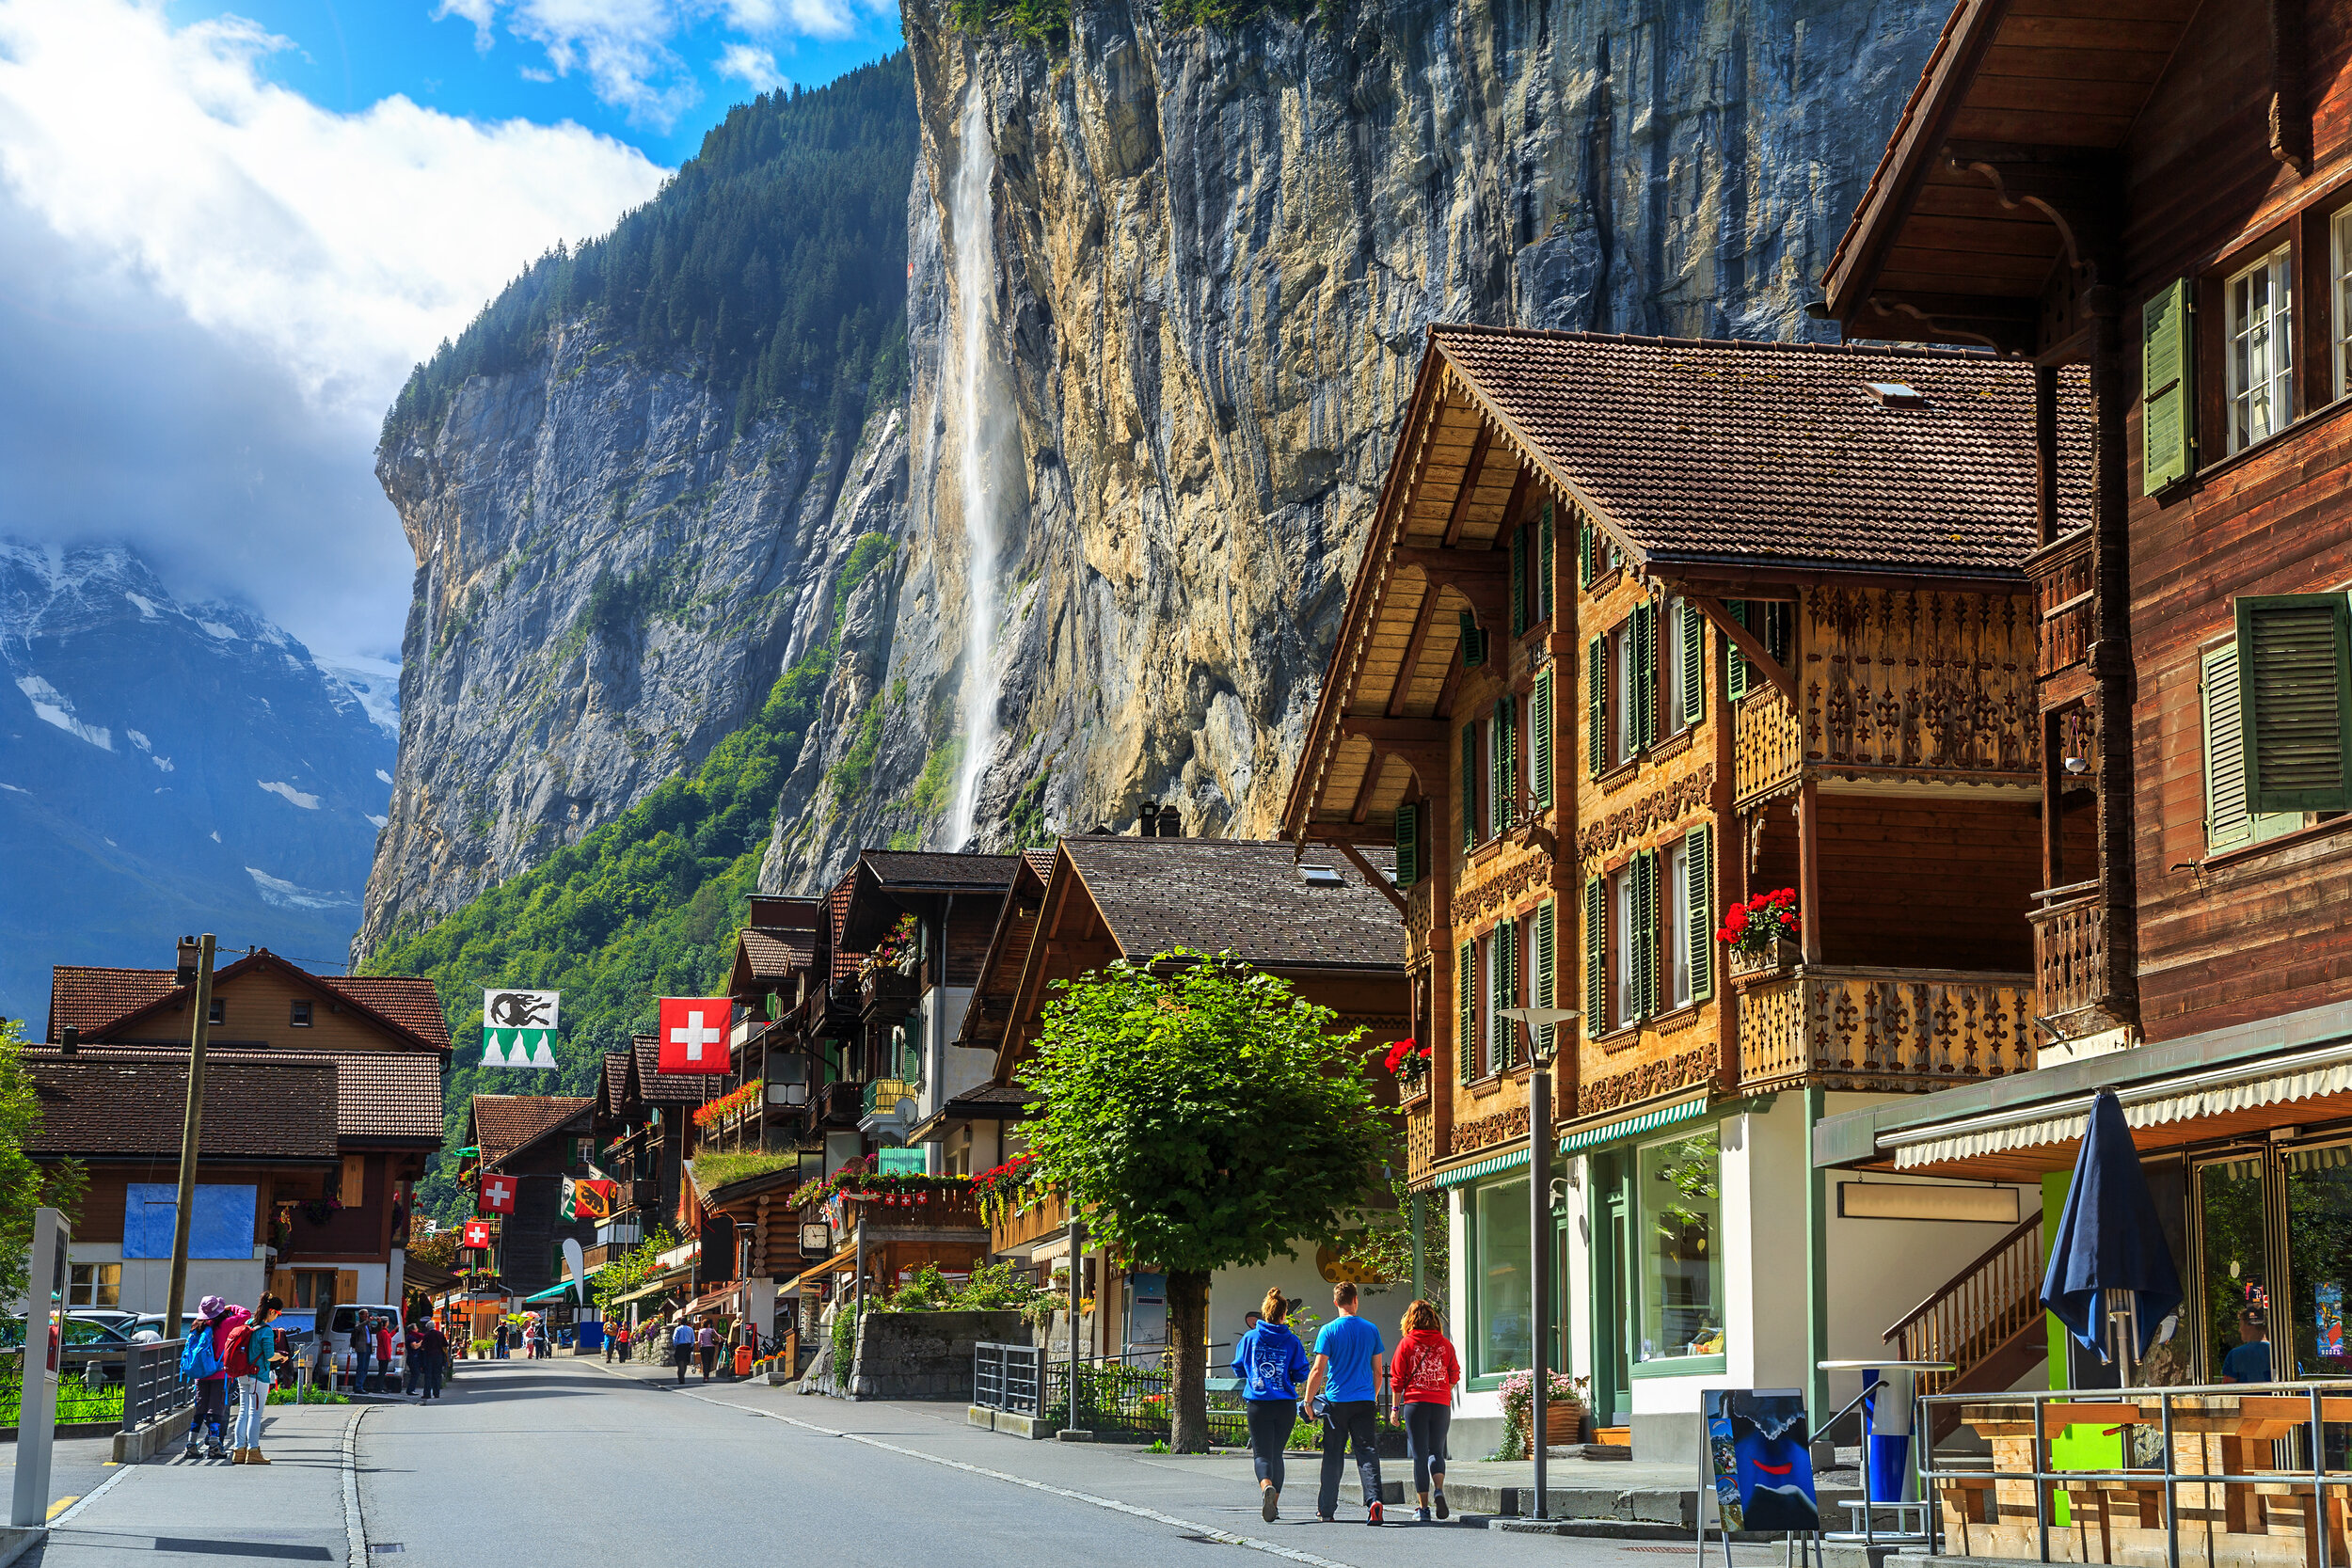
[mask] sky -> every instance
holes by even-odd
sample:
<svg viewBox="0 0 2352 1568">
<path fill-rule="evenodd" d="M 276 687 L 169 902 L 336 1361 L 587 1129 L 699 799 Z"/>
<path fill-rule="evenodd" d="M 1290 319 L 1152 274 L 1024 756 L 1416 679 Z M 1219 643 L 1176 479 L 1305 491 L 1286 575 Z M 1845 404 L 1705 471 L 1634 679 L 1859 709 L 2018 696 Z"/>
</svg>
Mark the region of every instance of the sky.
<svg viewBox="0 0 2352 1568">
<path fill-rule="evenodd" d="M 143 550 L 181 597 L 237 597 L 328 657 L 397 657 L 415 560 L 372 470 L 376 430 L 408 371 L 546 248 L 597 234 L 657 189 L 731 104 L 775 87 L 817 86 L 900 46 L 896 0 L 256 0 L 233 7 L 151 0 L 0 0 L 0 535 L 36 543 L 122 542 Z"/>
</svg>

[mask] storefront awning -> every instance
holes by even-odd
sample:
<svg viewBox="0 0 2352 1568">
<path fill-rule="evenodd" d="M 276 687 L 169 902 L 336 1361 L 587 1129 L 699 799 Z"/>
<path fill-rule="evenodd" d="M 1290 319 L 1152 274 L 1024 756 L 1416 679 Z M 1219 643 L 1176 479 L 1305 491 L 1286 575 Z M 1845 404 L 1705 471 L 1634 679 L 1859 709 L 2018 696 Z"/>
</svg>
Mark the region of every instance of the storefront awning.
<svg viewBox="0 0 2352 1568">
<path fill-rule="evenodd" d="M 1697 1117 L 1708 1109 L 1708 1097 L 1703 1093 L 1682 1101 L 1604 1120 L 1588 1118 L 1565 1130 L 1558 1148 L 1561 1153 L 1569 1154 Z"/>
<path fill-rule="evenodd" d="M 691 1263 L 662 1271 L 637 1288 L 613 1298 L 612 1306 L 646 1299 L 662 1294 L 677 1284 L 685 1282 L 691 1275 Z"/>
<path fill-rule="evenodd" d="M 1439 1174 L 1434 1179 L 1433 1185 L 1439 1190 L 1463 1184 L 1486 1176 L 1527 1164 L 1529 1156 L 1527 1149 L 1521 1148 L 1517 1150 Z"/>
</svg>

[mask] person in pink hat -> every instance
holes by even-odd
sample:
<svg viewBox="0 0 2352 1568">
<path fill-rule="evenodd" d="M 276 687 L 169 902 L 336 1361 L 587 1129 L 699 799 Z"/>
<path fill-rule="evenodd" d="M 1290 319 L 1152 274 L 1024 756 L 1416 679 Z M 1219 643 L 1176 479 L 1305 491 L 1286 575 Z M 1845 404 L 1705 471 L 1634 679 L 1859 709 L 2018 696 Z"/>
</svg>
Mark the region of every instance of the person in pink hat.
<svg viewBox="0 0 2352 1568">
<path fill-rule="evenodd" d="M 226 1347 L 228 1333 L 250 1316 L 244 1307 L 232 1306 L 217 1295 L 206 1295 L 199 1303 L 195 1322 L 187 1325 L 182 1359 L 182 1375 L 195 1381 L 196 1398 L 183 1460 L 198 1458 L 199 1438 L 205 1441 L 205 1458 L 227 1459 L 228 1424 Z"/>
</svg>

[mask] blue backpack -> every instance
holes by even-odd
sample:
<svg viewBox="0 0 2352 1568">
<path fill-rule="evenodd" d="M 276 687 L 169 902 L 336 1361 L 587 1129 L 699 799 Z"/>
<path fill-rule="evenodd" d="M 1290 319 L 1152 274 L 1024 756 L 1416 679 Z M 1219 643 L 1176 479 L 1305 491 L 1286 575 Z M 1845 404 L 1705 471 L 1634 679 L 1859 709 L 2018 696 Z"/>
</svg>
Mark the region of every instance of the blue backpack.
<svg viewBox="0 0 2352 1568">
<path fill-rule="evenodd" d="M 179 1373 L 183 1380 L 203 1380 L 221 1373 L 222 1366 L 214 1346 L 210 1323 L 200 1323 L 191 1327 L 184 1344 Z"/>
</svg>

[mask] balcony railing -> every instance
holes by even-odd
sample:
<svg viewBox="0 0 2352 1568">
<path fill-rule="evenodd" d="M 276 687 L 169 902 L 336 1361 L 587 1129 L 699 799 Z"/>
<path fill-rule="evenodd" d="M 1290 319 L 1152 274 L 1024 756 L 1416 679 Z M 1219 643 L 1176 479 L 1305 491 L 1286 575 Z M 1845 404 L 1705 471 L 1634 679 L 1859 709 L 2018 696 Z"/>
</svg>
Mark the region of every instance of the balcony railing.
<svg viewBox="0 0 2352 1568">
<path fill-rule="evenodd" d="M 931 1190 L 905 1196 L 909 1200 L 896 1203 L 864 1202 L 854 1205 L 853 1213 L 862 1216 L 869 1229 L 875 1227 L 959 1228 L 979 1230 L 987 1228 L 979 1212 L 977 1195 L 967 1190 Z"/>
<path fill-rule="evenodd" d="M 1742 803 L 1770 794 L 1799 778 L 1804 761 L 1803 726 L 1788 702 L 1776 689 L 1769 688 L 1749 694 L 1737 709 L 1735 728 L 1735 796 Z"/>
<path fill-rule="evenodd" d="M 865 1085 L 862 1102 L 862 1114 L 868 1117 L 892 1112 L 901 1101 L 916 1100 L 920 1086 L 914 1083 L 894 1079 L 876 1079 Z"/>
<path fill-rule="evenodd" d="M 2106 999 L 2106 961 L 2103 906 L 2095 879 L 2039 893 L 2045 907 L 2027 915 L 2035 929 L 2038 991 L 2037 1011 L 2041 1017 L 2056 1019 L 2099 1007 Z"/>
<path fill-rule="evenodd" d="M 1057 1234 L 1066 1228 L 1068 1218 L 1066 1199 L 1060 1191 L 1049 1191 L 1038 1195 L 1028 1206 L 1017 1212 L 1007 1213 L 992 1226 L 991 1251 L 999 1253 Z"/>
<path fill-rule="evenodd" d="M 2037 629 L 2036 673 L 2042 680 L 2085 660 L 2089 644 L 2094 580 L 2090 531 L 2083 529 L 2045 547 L 2029 560 L 2026 566 L 2033 579 Z"/>
<path fill-rule="evenodd" d="M 1436 1161 L 1435 1120 L 1433 1103 L 1426 1099 L 1420 1104 L 1407 1108 L 1404 1115 L 1408 1180 L 1417 1185 L 1426 1179 Z"/>
<path fill-rule="evenodd" d="M 1752 1091 L 1812 1081 L 1841 1088 L 1890 1090 L 1922 1089 L 2027 1070 L 2035 1065 L 2032 1039 L 2033 977 L 2024 974 L 1931 970 L 1801 968 L 1788 979 L 1751 987 L 1740 998 L 1740 1084 Z"/>
</svg>

